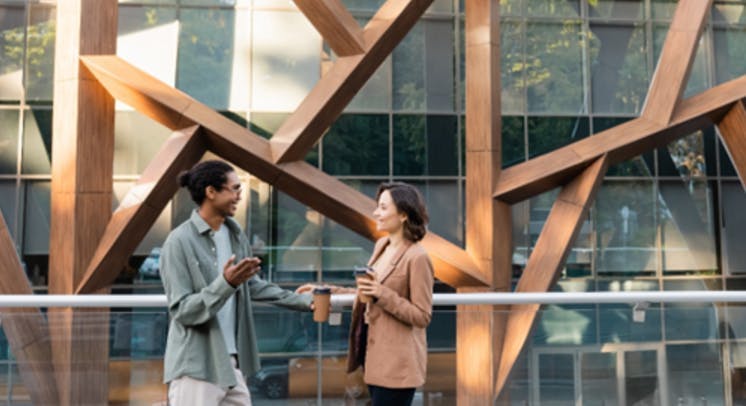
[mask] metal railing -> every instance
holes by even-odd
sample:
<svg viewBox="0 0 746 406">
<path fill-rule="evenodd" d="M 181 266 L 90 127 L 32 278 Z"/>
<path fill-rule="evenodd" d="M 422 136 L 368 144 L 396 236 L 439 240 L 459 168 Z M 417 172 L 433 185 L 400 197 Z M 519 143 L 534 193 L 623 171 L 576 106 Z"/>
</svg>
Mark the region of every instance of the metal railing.
<svg viewBox="0 0 746 406">
<path fill-rule="evenodd" d="M 631 292 L 564 292 L 530 293 L 437 293 L 433 295 L 433 306 L 458 305 L 481 305 L 538 304 L 558 304 L 645 303 L 729 303 L 746 302 L 746 291 L 635 291 Z M 160 294 L 136 294 L 126 295 L 118 294 L 116 295 L 0 295 L 0 308 L 15 307 L 38 308 L 61 307 L 101 307 L 124 308 L 167 307 L 166 295 Z M 355 294 L 332 295 L 332 306 L 336 308 L 352 306 Z"/>
</svg>

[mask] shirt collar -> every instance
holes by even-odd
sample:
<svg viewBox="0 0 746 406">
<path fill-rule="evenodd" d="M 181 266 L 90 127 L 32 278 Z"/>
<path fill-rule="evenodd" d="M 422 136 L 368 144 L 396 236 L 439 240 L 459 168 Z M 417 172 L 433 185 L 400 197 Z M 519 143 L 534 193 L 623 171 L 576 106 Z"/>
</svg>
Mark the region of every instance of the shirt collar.
<svg viewBox="0 0 746 406">
<path fill-rule="evenodd" d="M 211 232 L 212 230 L 208 223 L 200 216 L 197 209 L 192 211 L 190 216 L 190 220 L 194 225 L 196 227 L 199 234 L 205 234 Z M 241 231 L 239 224 L 231 217 L 226 217 L 224 224 L 226 225 L 229 231 L 233 234 L 239 234 Z"/>
</svg>

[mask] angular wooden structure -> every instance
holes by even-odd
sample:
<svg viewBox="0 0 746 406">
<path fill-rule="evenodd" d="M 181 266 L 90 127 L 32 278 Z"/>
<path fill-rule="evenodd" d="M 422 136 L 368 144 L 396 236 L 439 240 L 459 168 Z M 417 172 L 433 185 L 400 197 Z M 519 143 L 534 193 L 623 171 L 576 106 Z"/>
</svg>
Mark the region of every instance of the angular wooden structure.
<svg viewBox="0 0 746 406">
<path fill-rule="evenodd" d="M 17 362 L 19 371 L 31 396 L 32 402 L 37 405 L 48 405 L 55 404 L 58 399 L 57 387 L 54 374 L 54 368 L 51 361 L 52 357 L 49 332 L 45 318 L 40 309 L 18 308 L 3 308 L 2 313 L 2 327 L 9 342 L 10 348 Z M 2 214 L 0 212 L 0 275 L 0 294 L 20 294 L 29 295 L 33 293 L 27 277 L 23 270 L 12 239 Z"/>
<path fill-rule="evenodd" d="M 50 291 L 57 293 L 87 293 L 107 288 L 175 192 L 174 174 L 196 162 L 206 150 L 212 151 L 337 222 L 366 237 L 378 238 L 371 216 L 375 202 L 303 161 L 305 155 L 430 5 L 433 0 L 388 0 L 362 30 L 339 0 L 294 1 L 340 57 L 269 142 L 182 93 L 115 57 L 117 9 L 116 0 L 70 0 L 59 4 L 55 96 L 51 250 Z M 745 114 L 746 76 L 729 82 L 685 100 L 680 100 L 711 0 L 680 0 L 641 117 L 501 172 L 500 133 L 499 0 L 466 0 L 466 134 L 467 179 L 466 250 L 461 249 L 430 232 L 423 243 L 436 264 L 436 277 L 462 291 L 506 291 L 510 289 L 512 242 L 510 205 L 556 187 L 562 187 L 516 291 L 547 291 L 558 276 L 607 167 L 715 123 L 743 182 L 746 171 Z M 461 308 L 458 317 L 458 402 L 462 405 L 491 403 L 502 389 L 534 323 L 538 306 L 514 306 L 511 313 L 497 313 L 493 306 Z M 113 98 L 121 100 L 175 132 L 112 216 Z M 81 334 L 109 334 L 77 323 L 86 313 L 60 311 L 59 338 L 54 348 L 60 404 L 104 404 L 106 374 L 100 367 L 107 356 L 105 345 L 82 348 L 74 339 Z M 43 345 L 26 345 L 28 337 L 44 337 L 44 330 L 22 327 L 5 331 L 13 342 L 20 343 L 28 360 L 48 357 Z M 45 375 L 34 371 L 24 374 L 28 387 L 37 387 Z M 69 365 L 85 365 L 90 367 L 77 376 Z M 16 279 L 7 289 L 23 289 L 23 283 Z M 0 263 L 6 272 L 15 272 L 13 264 Z M 37 397 L 55 396 L 51 390 Z"/>
</svg>

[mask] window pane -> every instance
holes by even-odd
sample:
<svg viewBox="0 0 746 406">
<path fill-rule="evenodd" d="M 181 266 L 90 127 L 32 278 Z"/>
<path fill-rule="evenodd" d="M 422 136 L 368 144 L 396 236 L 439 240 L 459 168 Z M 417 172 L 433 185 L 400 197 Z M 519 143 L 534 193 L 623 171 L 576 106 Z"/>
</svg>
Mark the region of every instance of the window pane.
<svg viewBox="0 0 746 406">
<path fill-rule="evenodd" d="M 23 254 L 28 255 L 48 255 L 49 251 L 50 208 L 51 186 L 51 182 L 38 182 L 34 181 L 25 183 L 24 234 Z"/>
<path fill-rule="evenodd" d="M 30 21 L 28 28 L 28 43 L 26 53 L 26 100 L 31 101 L 52 101 L 55 45 L 55 25 L 56 9 L 47 5 L 29 5 Z"/>
<path fill-rule="evenodd" d="M 662 265 L 664 272 L 707 273 L 718 273 L 715 243 L 715 226 L 713 222 L 714 217 L 711 199 L 712 191 L 709 184 L 704 181 L 692 181 L 687 182 L 677 181 L 661 181 L 659 185 L 659 200 L 661 207 L 659 214 Z"/>
<path fill-rule="evenodd" d="M 23 92 L 22 85 L 22 73 L 25 38 L 24 28 L 25 24 L 25 12 L 23 3 L 15 5 L 0 5 L 0 48 L 3 52 L 3 56 L 0 60 L 0 103 L 20 101 Z"/>
<path fill-rule="evenodd" d="M 52 110 L 33 109 L 26 112 L 24 119 L 24 139 L 22 163 L 22 173 L 27 174 L 47 174 L 51 173 L 52 142 Z"/>
<path fill-rule="evenodd" d="M 0 180 L 0 211 L 2 214 L 7 227 L 11 234 L 11 238 L 16 238 L 15 232 L 16 216 L 16 182 L 12 181 Z"/>
<path fill-rule="evenodd" d="M 389 126 L 388 117 L 384 115 L 343 115 L 332 126 L 323 139 L 323 161 L 322 168 L 327 173 L 335 175 L 388 175 L 389 171 L 388 144 Z"/>
<path fill-rule="evenodd" d="M 454 74 L 453 23 L 448 21 L 421 20 L 407 35 L 400 45 L 395 50 L 393 56 L 393 85 L 394 109 L 410 111 L 454 111 L 453 87 Z"/>
<path fill-rule="evenodd" d="M 527 39 L 526 50 L 526 81 L 528 85 L 528 104 L 529 112 L 536 112 L 569 113 L 578 114 L 586 111 L 583 94 L 584 87 L 583 83 L 582 50 L 583 37 L 580 24 L 568 23 L 562 24 L 536 23 L 528 23 L 526 35 Z M 545 0 L 540 1 L 545 4 Z"/>
<path fill-rule="evenodd" d="M 617 19 L 627 19 L 638 20 L 643 17 L 643 0 L 599 0 L 594 2 L 589 2 L 589 13 L 592 18 Z"/>
<path fill-rule="evenodd" d="M 633 307 L 628 304 L 599 304 L 599 339 L 601 343 L 614 342 L 642 342 L 657 341 L 661 339 L 661 305 L 653 302 L 645 312 L 644 320 L 640 322 L 633 322 Z M 635 291 L 659 291 L 658 281 L 651 281 L 624 279 L 608 280 L 598 281 L 598 291 L 620 292 Z"/>
<path fill-rule="evenodd" d="M 659 149 L 658 159 L 659 161 L 659 175 L 664 176 L 680 176 L 683 180 L 688 181 L 694 178 L 700 178 L 705 176 L 707 163 L 705 160 L 705 154 L 704 139 L 702 131 L 697 132 L 678 139 L 668 144 L 667 149 Z"/>
<path fill-rule="evenodd" d="M 653 181 L 605 181 L 602 185 L 595 204 L 597 242 L 596 263 L 599 274 L 653 274 L 657 268 L 656 251 L 655 198 Z"/>
<path fill-rule="evenodd" d="M 720 404 L 727 404 L 723 398 L 723 390 L 724 386 L 723 377 L 723 362 L 720 344 L 711 343 L 709 344 L 666 345 L 666 353 L 669 382 L 669 397 L 672 401 L 676 399 L 677 403 L 685 405 L 689 404 L 693 405 L 706 403 L 711 405 Z M 741 382 L 733 382 L 733 386 L 741 385 Z M 740 402 L 732 402 L 737 405 Z"/>
<path fill-rule="evenodd" d="M 117 55 L 163 82 L 173 86 L 175 82 L 179 29 L 175 8 L 165 7 L 120 6 L 118 12 L 118 26 Z"/>
<path fill-rule="evenodd" d="M 626 396 L 628 404 L 633 405 L 657 405 L 661 404 L 660 385 L 658 375 L 657 351 L 651 350 L 646 351 L 628 351 L 624 352 L 625 388 Z"/>
<path fill-rule="evenodd" d="M 746 73 L 746 27 L 742 26 L 732 26 L 725 28 L 715 28 L 713 32 L 714 34 L 714 62 L 716 69 L 716 83 L 722 83 L 734 79 Z"/>
<path fill-rule="evenodd" d="M 117 111 L 115 119 L 114 175 L 140 175 L 150 163 L 172 132 L 153 120 L 137 112 Z"/>
<path fill-rule="evenodd" d="M 394 119 L 394 143 L 393 147 L 394 159 L 394 175 L 458 175 L 458 159 L 456 116 L 422 116 L 396 115 Z"/>
<path fill-rule="evenodd" d="M 454 181 L 434 181 L 406 181 L 418 188 L 424 197 L 429 215 L 430 221 L 428 229 L 457 245 L 461 246 L 463 244 L 462 235 L 463 233 L 461 228 L 463 223 L 462 215 L 460 214 L 458 198 L 458 183 Z"/>
<path fill-rule="evenodd" d="M 392 57 L 387 57 L 376 70 L 357 93 L 353 97 L 349 104 L 346 106 L 345 111 L 355 112 L 366 111 L 388 111 L 391 107 L 391 98 L 393 93 L 391 89 L 392 65 Z M 335 60 L 336 56 L 325 43 L 324 54 L 329 54 L 331 59 Z M 357 21 L 362 28 L 367 24 L 368 19 L 364 18 L 358 18 Z M 326 74 L 327 70 L 326 68 L 321 75 Z"/>
<path fill-rule="evenodd" d="M 587 117 L 528 117 L 529 158 L 531 158 L 552 151 L 576 141 L 589 135 L 589 125 Z"/>
<path fill-rule="evenodd" d="M 580 5 L 578 0 L 525 0 L 527 4 L 527 14 L 530 16 L 563 17 L 576 17 L 580 16 Z"/>
<path fill-rule="evenodd" d="M 539 399 L 542 404 L 572 404 L 575 397 L 574 378 L 574 369 L 575 363 L 573 354 L 542 354 L 538 354 L 539 370 Z"/>
<path fill-rule="evenodd" d="M 719 338 L 719 325 L 718 310 L 713 303 L 665 303 L 665 332 L 667 340 L 714 340 Z M 721 280 L 715 279 L 690 279 L 688 280 L 674 280 L 664 281 L 664 291 L 719 291 L 723 289 Z"/>
<path fill-rule="evenodd" d="M 591 71 L 593 110 L 599 113 L 639 113 L 646 97 L 649 80 L 649 73 L 647 69 L 647 55 L 644 27 L 592 24 L 591 29 L 593 35 L 590 42 L 592 59 Z"/>
<path fill-rule="evenodd" d="M 615 353 L 581 353 L 581 372 L 583 404 L 592 405 L 616 406 L 620 404 L 617 393 L 617 358 Z"/>
<path fill-rule="evenodd" d="M 502 116 L 502 167 L 505 168 L 524 161 L 526 157 L 524 135 L 524 117 Z"/>
<path fill-rule="evenodd" d="M 15 174 L 17 170 L 18 131 L 19 112 L 16 110 L 0 110 L 0 174 Z"/>
<path fill-rule="evenodd" d="M 231 69 L 233 64 L 234 10 L 212 9 L 182 9 L 180 13 L 181 32 L 179 38 L 179 62 L 177 66 L 177 87 L 203 103 L 216 109 L 227 109 L 229 104 L 231 81 Z"/>
<path fill-rule="evenodd" d="M 259 111 L 293 111 L 316 83 L 320 76 L 320 61 L 321 39 L 318 33 L 305 16 L 299 12 L 255 10 L 252 28 L 252 109 Z"/>
<path fill-rule="evenodd" d="M 722 213 L 723 231 L 723 256 L 724 268 L 728 270 L 730 274 L 746 274 L 746 234 L 746 217 L 743 212 L 746 205 L 746 195 L 740 183 L 723 181 L 722 186 L 722 203 L 723 209 Z"/>
<path fill-rule="evenodd" d="M 508 113 L 519 114 L 525 112 L 525 81 L 524 76 L 529 68 L 524 61 L 526 57 L 523 48 L 524 44 L 523 37 L 525 24 L 511 21 L 501 21 L 501 37 L 500 41 L 501 57 L 501 109 L 503 114 Z M 465 67 L 462 64 L 462 74 Z"/>
</svg>

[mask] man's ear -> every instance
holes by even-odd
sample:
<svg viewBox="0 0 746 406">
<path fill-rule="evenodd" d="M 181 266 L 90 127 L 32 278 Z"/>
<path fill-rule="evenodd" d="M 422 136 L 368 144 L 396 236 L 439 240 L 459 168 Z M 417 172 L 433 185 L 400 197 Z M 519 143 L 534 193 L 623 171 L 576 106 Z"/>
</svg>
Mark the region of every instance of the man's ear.
<svg viewBox="0 0 746 406">
<path fill-rule="evenodd" d="M 215 196 L 217 192 L 215 188 L 211 185 L 205 188 L 205 194 L 206 198 L 213 199 Z"/>
</svg>

